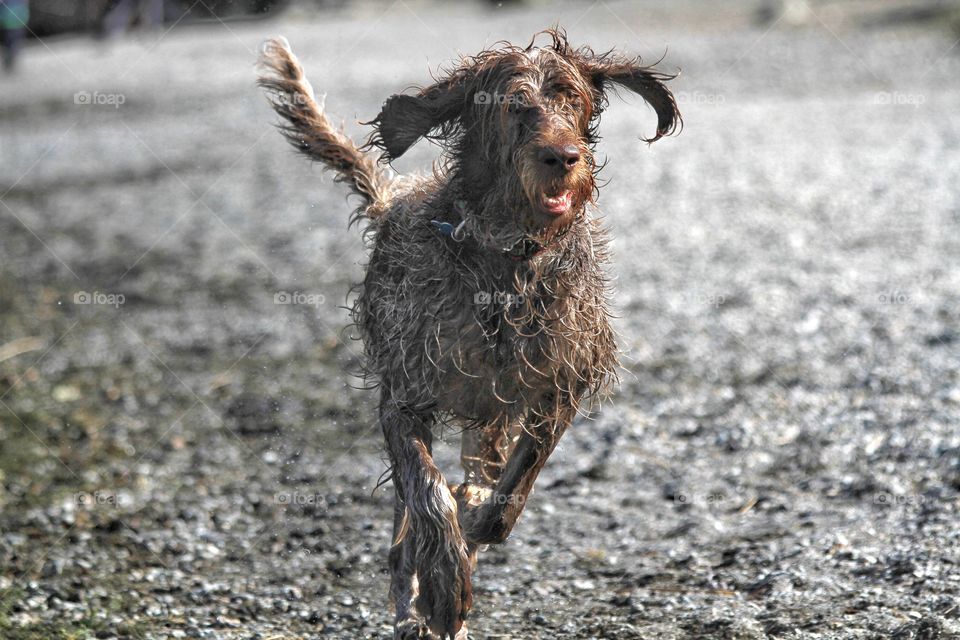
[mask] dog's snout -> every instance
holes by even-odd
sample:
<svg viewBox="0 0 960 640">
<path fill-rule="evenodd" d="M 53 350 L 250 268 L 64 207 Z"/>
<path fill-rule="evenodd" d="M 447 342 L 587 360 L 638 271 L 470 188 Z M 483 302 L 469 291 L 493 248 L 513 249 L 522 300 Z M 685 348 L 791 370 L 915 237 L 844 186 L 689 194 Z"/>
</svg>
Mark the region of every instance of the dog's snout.
<svg viewBox="0 0 960 640">
<path fill-rule="evenodd" d="M 573 144 L 568 144 L 564 145 L 546 145 L 540 148 L 537 155 L 539 161 L 547 166 L 559 168 L 565 171 L 571 170 L 576 166 L 580 159 L 581 155 L 579 148 Z"/>
</svg>

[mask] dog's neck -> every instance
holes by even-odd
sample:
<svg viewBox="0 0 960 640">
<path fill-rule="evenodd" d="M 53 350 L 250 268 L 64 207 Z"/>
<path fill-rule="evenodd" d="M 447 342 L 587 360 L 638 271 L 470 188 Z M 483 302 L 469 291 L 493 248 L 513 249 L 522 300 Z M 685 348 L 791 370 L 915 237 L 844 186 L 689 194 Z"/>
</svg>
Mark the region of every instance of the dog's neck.
<svg viewBox="0 0 960 640">
<path fill-rule="evenodd" d="M 434 211 L 443 211 L 442 217 L 431 220 L 438 232 L 457 241 L 469 239 L 487 249 L 519 263 L 525 263 L 538 256 L 561 250 L 566 237 L 580 228 L 580 233 L 591 233 L 590 225 L 585 224 L 586 212 L 584 206 L 566 227 L 546 233 L 536 229 L 525 228 L 523 221 L 531 217 L 526 199 L 516 202 L 509 201 L 502 190 L 492 187 L 481 190 L 468 187 L 460 176 L 450 176 L 445 187 L 436 195 Z"/>
</svg>

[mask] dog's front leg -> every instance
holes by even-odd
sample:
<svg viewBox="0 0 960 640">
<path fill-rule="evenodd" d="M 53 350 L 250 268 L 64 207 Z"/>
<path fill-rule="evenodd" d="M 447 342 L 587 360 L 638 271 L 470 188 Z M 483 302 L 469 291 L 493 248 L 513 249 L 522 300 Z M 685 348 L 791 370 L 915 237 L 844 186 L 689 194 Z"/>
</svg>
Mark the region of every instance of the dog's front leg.
<svg viewBox="0 0 960 640">
<path fill-rule="evenodd" d="M 415 562 L 415 536 L 409 529 L 406 513 L 406 508 L 397 486 L 395 493 L 393 540 L 389 553 L 389 567 L 391 576 L 390 591 L 390 598 L 396 608 L 395 636 L 397 640 L 421 639 L 423 626 L 414 613 L 414 599 L 417 594 Z"/>
<path fill-rule="evenodd" d="M 464 536 L 472 544 L 476 545 L 501 543 L 506 540 L 520 516 L 537 477 L 565 431 L 576 412 L 575 407 L 571 405 L 555 406 L 551 414 L 534 413 L 510 454 L 503 472 L 492 490 L 465 484 L 458 487 L 458 496 L 461 502 L 460 521 Z M 482 502 L 476 503 L 482 495 Z"/>
<path fill-rule="evenodd" d="M 391 553 L 392 589 L 397 600 L 396 638 L 426 637 L 425 630 L 419 629 L 408 608 L 403 608 L 403 597 L 413 597 L 416 609 L 423 618 L 430 631 L 443 640 L 457 637 L 472 604 L 470 553 L 459 526 L 456 503 L 448 488 L 446 481 L 431 457 L 430 417 L 396 404 L 385 391 L 380 410 L 381 420 L 399 504 L 403 503 L 405 511 L 396 524 L 394 547 Z M 415 582 L 409 576 L 411 562 L 415 575 Z"/>
</svg>

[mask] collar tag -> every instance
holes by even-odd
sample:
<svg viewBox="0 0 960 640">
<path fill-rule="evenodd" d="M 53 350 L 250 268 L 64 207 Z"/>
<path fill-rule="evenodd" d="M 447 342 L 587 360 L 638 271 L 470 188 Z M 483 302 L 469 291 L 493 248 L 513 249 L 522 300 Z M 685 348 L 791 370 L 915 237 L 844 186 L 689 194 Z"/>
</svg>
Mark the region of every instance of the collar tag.
<svg viewBox="0 0 960 640">
<path fill-rule="evenodd" d="M 448 222 L 444 222 L 437 220 L 430 220 L 431 224 L 436 228 L 441 235 L 448 237 L 452 237 L 455 230 L 455 228 L 452 224 Z"/>
<path fill-rule="evenodd" d="M 437 220 L 430 220 L 431 223 L 441 235 L 451 238 L 455 241 L 459 242 L 463 240 L 465 236 L 465 230 L 466 220 L 464 219 L 456 226 L 449 222 Z"/>
</svg>

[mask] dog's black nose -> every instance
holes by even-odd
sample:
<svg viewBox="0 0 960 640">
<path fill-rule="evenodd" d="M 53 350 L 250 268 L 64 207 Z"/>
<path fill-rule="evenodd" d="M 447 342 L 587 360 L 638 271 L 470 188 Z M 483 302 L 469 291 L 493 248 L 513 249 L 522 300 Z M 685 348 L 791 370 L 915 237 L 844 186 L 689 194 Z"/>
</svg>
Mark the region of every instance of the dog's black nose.
<svg viewBox="0 0 960 640">
<path fill-rule="evenodd" d="M 551 167 L 558 167 L 566 171 L 572 170 L 579 161 L 581 156 L 579 148 L 575 145 L 571 144 L 565 145 L 548 145 L 541 147 L 538 153 L 538 160 L 544 164 Z"/>
</svg>

